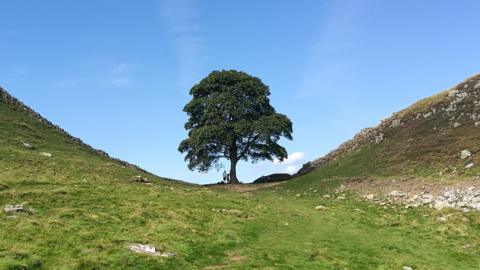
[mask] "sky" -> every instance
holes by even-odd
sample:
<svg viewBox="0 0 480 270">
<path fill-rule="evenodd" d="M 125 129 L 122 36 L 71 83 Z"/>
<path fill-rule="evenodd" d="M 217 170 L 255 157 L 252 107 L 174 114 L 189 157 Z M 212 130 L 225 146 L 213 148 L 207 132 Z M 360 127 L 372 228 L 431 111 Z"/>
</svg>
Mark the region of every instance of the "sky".
<svg viewBox="0 0 480 270">
<path fill-rule="evenodd" d="M 110 155 L 138 165 L 158 175 L 203 184 L 221 181 L 221 171 L 212 170 L 205 174 L 189 171 L 177 145 L 188 135 L 183 126 L 188 116 L 181 110 L 191 98 L 188 93 L 191 87 L 214 70 L 233 69 L 244 71 L 261 79 L 271 90 L 271 103 L 279 113 L 286 114 L 293 122 L 293 141 L 281 140 L 290 157 L 283 162 L 240 163 L 237 171 L 240 181 L 249 182 L 260 176 L 280 172 L 295 173 L 305 162 L 323 156 L 363 128 L 377 125 L 382 119 L 422 98 L 448 88 L 480 71 L 480 31 L 478 18 L 480 1 L 412 0 L 393 1 L 373 0 L 287 0 L 283 1 L 269 0 L 161 0 L 128 1 L 110 0 L 18 0 L 14 1 L 0 0 L 0 85 L 42 115 L 92 146 L 107 151 Z"/>
</svg>

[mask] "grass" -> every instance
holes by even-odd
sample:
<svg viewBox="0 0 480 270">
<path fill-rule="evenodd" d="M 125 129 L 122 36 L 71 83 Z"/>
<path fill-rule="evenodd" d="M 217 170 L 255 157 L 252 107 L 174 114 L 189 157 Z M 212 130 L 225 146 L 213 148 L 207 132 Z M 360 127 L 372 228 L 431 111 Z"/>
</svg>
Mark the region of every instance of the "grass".
<svg viewBox="0 0 480 270">
<path fill-rule="evenodd" d="M 436 217 L 444 214 L 428 209 L 406 210 L 400 207 L 386 209 L 360 201 L 349 193 L 343 201 L 323 198 L 326 193 L 334 195 L 333 190 L 340 182 L 303 178 L 271 189 L 254 192 L 252 196 L 200 187 L 175 187 L 161 183 L 147 186 L 141 184 L 125 183 L 103 185 L 89 183 L 70 185 L 24 182 L 13 184 L 1 193 L 0 203 L 22 203 L 34 209 L 33 213 L 23 213 L 14 218 L 1 216 L 0 255 L 0 268 L 9 269 L 58 269 L 203 269 L 211 266 L 233 269 L 400 269 L 404 264 L 420 269 L 477 269 L 480 265 L 478 247 L 466 249 L 461 246 L 478 243 L 480 219 L 479 214 L 454 212 L 455 218 L 445 223 L 436 222 Z M 171 258 L 155 258 L 132 253 L 125 247 L 134 242 L 150 243 L 165 251 L 175 252 L 178 256 Z M 239 214 L 219 213 L 211 209 L 239 209 Z M 322 211 L 313 209 L 319 203 L 328 208 Z M 233 261 L 233 256 L 240 256 L 243 260 Z"/>
<path fill-rule="evenodd" d="M 0 205 L 22 204 L 29 210 L 15 215 L 0 214 L 0 269 L 401 269 L 404 265 L 418 269 L 478 269 L 480 265 L 479 247 L 480 237 L 480 215 L 475 212 L 468 213 L 449 211 L 439 212 L 429 209 L 405 209 L 399 206 L 388 209 L 364 202 L 355 195 L 346 193 L 344 200 L 338 200 L 335 190 L 341 183 L 339 176 L 358 175 L 362 168 L 364 173 L 388 173 L 388 166 L 368 166 L 368 160 L 376 153 L 374 148 L 366 148 L 339 163 L 272 188 L 242 193 L 169 181 L 143 172 L 102 156 L 70 140 L 56 130 L 36 120 L 28 113 L 0 100 Z M 127 247 L 131 243 L 153 244 L 161 251 L 175 252 L 176 256 L 171 258 L 153 257 L 130 252 Z M 133 182 L 132 178 L 140 173 L 152 181 L 150 185 Z M 436 218 L 446 214 L 453 214 L 447 222 L 438 222 Z M 23 142 L 31 143 L 36 149 L 25 149 Z M 53 154 L 50 158 L 40 156 L 41 151 Z M 314 210 L 318 204 L 324 205 L 326 210 Z M 215 209 L 238 210 L 230 212 Z M 323 198 L 328 193 L 332 198 Z"/>
</svg>

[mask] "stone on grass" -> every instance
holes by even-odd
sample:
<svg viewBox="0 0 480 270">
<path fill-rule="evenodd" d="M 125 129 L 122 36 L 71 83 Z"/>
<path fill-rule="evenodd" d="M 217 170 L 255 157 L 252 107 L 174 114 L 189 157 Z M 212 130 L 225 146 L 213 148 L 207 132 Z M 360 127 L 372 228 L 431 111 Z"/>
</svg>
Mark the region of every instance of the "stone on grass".
<svg viewBox="0 0 480 270">
<path fill-rule="evenodd" d="M 369 195 L 365 195 L 364 198 L 368 200 L 373 200 L 374 198 L 374 194 L 367 194 Z"/>
<path fill-rule="evenodd" d="M 152 256 L 171 257 L 175 256 L 175 253 L 168 252 L 164 252 L 162 253 L 157 251 L 154 245 L 146 244 L 133 243 L 128 246 L 128 248 L 132 251 L 137 253 L 146 254 Z"/>
<path fill-rule="evenodd" d="M 439 222 L 446 222 L 447 221 L 447 217 L 445 216 L 440 216 L 442 217 L 437 217 L 436 221 L 437 220 Z"/>
<path fill-rule="evenodd" d="M 43 152 L 39 154 L 42 156 L 45 157 L 52 157 L 52 154 L 47 152 Z"/>
<path fill-rule="evenodd" d="M 220 213 L 230 214 L 234 214 L 238 215 L 242 214 L 242 211 L 234 209 L 220 209 L 212 208 L 212 211 Z"/>
<path fill-rule="evenodd" d="M 319 205 L 314 208 L 317 210 L 325 210 L 326 208 L 326 207 L 322 205 Z"/>
<path fill-rule="evenodd" d="M 28 149 L 33 149 L 34 148 L 31 144 L 27 143 L 23 143 L 23 146 Z"/>
<path fill-rule="evenodd" d="M 402 270 L 413 270 L 413 268 L 408 266 L 404 266 L 403 265 Z"/>
<path fill-rule="evenodd" d="M 21 212 L 25 210 L 24 209 L 23 205 L 5 205 L 4 210 L 4 212 L 8 214 L 13 213 Z"/>
<path fill-rule="evenodd" d="M 461 153 L 461 159 L 466 159 L 472 156 L 472 153 L 468 150 L 463 150 Z"/>
<path fill-rule="evenodd" d="M 474 163 L 470 163 L 466 165 L 465 168 L 468 169 L 473 167 L 474 165 Z"/>
<path fill-rule="evenodd" d="M 134 175 L 133 181 L 141 183 L 148 183 L 150 182 L 147 178 L 140 175 L 136 175 L 135 177 Z"/>
</svg>

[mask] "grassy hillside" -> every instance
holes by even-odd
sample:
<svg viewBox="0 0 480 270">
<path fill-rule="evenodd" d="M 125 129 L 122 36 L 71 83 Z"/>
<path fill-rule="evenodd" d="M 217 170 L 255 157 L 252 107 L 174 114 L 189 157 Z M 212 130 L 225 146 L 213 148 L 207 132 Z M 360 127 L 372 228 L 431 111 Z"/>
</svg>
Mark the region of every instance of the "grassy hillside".
<svg viewBox="0 0 480 270">
<path fill-rule="evenodd" d="M 363 130 L 353 139 L 344 144 L 325 157 L 312 162 L 305 167 L 301 174 L 316 168 L 320 171 L 316 174 L 328 174 L 334 176 L 353 176 L 370 175 L 385 176 L 404 175 L 437 177 L 446 175 L 460 177 L 468 177 L 480 174 L 480 75 L 476 75 L 448 90 L 420 101 L 386 119 L 377 127 Z M 465 159 L 460 159 L 462 150 L 469 150 L 473 156 Z M 473 167 L 466 169 L 465 166 L 472 163 Z"/>
<path fill-rule="evenodd" d="M 478 269 L 480 265 L 479 247 L 480 215 L 475 212 L 464 213 L 448 210 L 439 212 L 423 208 L 407 210 L 402 207 L 393 205 L 386 208 L 359 200 L 356 195 L 338 189 L 340 182 L 326 175 L 310 174 L 296 180 L 267 189 L 240 193 L 217 187 L 209 188 L 170 181 L 151 175 L 135 167 L 110 158 L 73 139 L 57 128 L 38 118 L 34 113 L 0 95 L 0 206 L 11 204 L 23 204 L 27 211 L 15 214 L 0 214 L 0 269 L 401 269 L 404 265 L 418 269 Z M 128 248 L 129 243 L 153 244 L 161 251 L 174 252 L 176 256 L 168 258 L 148 256 L 131 252 Z M 132 181 L 135 175 L 143 175 L 152 181 L 148 184 Z M 438 222 L 437 217 L 452 214 L 447 222 Z M 27 149 L 22 143 L 30 143 L 35 149 Z M 42 152 L 51 153 L 51 157 L 42 156 Z M 321 211 L 314 208 L 320 205 L 325 206 Z"/>
</svg>

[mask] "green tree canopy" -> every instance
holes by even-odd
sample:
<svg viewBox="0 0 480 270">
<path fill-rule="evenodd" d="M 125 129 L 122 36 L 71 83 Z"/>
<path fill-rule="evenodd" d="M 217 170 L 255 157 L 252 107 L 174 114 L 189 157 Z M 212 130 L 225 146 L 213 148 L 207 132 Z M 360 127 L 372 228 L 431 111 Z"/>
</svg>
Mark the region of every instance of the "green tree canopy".
<svg viewBox="0 0 480 270">
<path fill-rule="evenodd" d="M 230 178 L 233 183 L 237 183 L 236 166 L 239 160 L 255 162 L 261 160 L 285 159 L 288 155 L 286 150 L 277 143 L 283 137 L 292 140 L 292 122 L 284 115 L 277 113 L 270 103 L 269 97 L 270 93 L 269 88 L 260 79 L 239 71 L 232 70 L 212 71 L 208 76 L 192 87 L 190 93 L 192 100 L 185 106 L 184 111 L 190 116 L 185 126 L 189 137 L 181 142 L 178 150 L 182 153 L 186 153 L 185 159 L 188 163 L 189 169 L 205 172 L 214 167 L 220 168 L 220 160 L 224 158 L 230 160 Z"/>
</svg>

